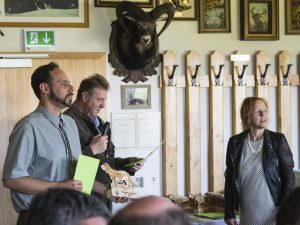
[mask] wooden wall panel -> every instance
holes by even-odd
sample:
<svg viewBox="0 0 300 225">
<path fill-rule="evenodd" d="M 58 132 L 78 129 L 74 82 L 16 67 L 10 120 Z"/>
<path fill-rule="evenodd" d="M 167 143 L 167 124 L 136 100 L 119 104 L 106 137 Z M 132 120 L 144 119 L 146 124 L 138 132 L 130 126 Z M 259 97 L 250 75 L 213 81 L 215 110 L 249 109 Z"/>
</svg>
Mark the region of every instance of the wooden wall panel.
<svg viewBox="0 0 300 225">
<path fill-rule="evenodd" d="M 172 66 L 177 65 L 177 61 L 175 53 L 171 51 L 167 51 L 163 56 L 163 60 L 162 95 L 162 114 L 163 140 L 165 140 L 165 144 L 163 146 L 163 194 L 165 195 L 172 194 L 178 195 L 177 183 L 178 179 L 177 170 L 177 103 L 176 72 L 177 74 L 176 66 L 174 67 Z"/>
<path fill-rule="evenodd" d="M 48 58 L 42 59 L 33 59 L 33 64 L 32 68 L 12 68 L 8 69 L 0 68 L 0 112 L 0 132 L 1 136 L 0 147 L 0 173 L 2 177 L 3 166 L 8 144 L 9 135 L 17 121 L 32 111 L 37 107 L 38 101 L 34 94 L 30 84 L 32 71 L 39 66 L 53 61 L 57 62 L 60 66 L 68 75 L 74 88 L 74 94 L 73 101 L 75 98 L 79 84 L 82 79 L 93 73 L 99 73 L 106 76 L 106 57 L 105 53 L 51 53 Z M 14 210 L 10 199 L 9 190 L 3 187 L 2 181 L 0 187 L 0 224 L 11 225 L 15 225 L 16 223 L 17 215 Z M 102 111 L 100 116 L 106 118 L 106 111 Z"/>
<path fill-rule="evenodd" d="M 186 57 L 186 90 L 185 95 L 186 103 L 185 101 L 186 133 L 186 147 L 185 152 L 186 160 L 185 169 L 186 167 L 185 176 L 185 191 L 186 195 L 189 193 L 201 193 L 201 163 L 200 134 L 200 110 L 201 106 L 200 101 L 200 89 L 199 76 L 200 57 L 198 53 L 194 51 L 189 51 Z"/>
<path fill-rule="evenodd" d="M 210 112 L 209 110 L 210 115 L 209 138 L 210 142 L 209 149 L 209 176 L 209 190 L 213 192 L 219 192 L 224 190 L 224 100 L 223 75 L 224 77 L 223 69 L 225 57 L 218 51 L 214 51 L 210 57 L 210 85 L 209 89 L 210 99 Z"/>
</svg>

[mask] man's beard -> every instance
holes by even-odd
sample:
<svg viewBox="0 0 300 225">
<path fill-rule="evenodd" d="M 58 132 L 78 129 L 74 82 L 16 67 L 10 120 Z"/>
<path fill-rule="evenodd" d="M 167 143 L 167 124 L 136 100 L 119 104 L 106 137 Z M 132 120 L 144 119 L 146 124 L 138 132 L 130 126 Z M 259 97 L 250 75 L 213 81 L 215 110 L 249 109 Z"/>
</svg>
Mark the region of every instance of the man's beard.
<svg viewBox="0 0 300 225">
<path fill-rule="evenodd" d="M 49 96 L 49 98 L 59 104 L 62 108 L 69 107 L 71 106 L 72 102 L 72 98 L 68 99 L 66 98 L 70 95 L 67 95 L 63 98 L 61 98 L 55 94 L 56 93 L 52 90 L 51 89 Z"/>
</svg>

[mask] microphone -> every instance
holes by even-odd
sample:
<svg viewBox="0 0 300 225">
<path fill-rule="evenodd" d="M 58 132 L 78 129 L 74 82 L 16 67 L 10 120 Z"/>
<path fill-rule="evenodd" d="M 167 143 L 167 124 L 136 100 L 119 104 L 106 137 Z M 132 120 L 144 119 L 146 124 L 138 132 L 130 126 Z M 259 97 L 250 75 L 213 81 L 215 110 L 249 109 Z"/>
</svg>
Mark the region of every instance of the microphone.
<svg viewBox="0 0 300 225">
<path fill-rule="evenodd" d="M 104 126 L 104 130 L 102 135 L 107 135 L 110 125 L 110 122 L 106 122 Z"/>
<path fill-rule="evenodd" d="M 92 118 L 92 122 L 95 126 L 96 131 L 97 129 L 98 134 L 101 134 L 101 136 L 107 135 L 108 131 L 110 127 L 110 123 L 108 122 L 105 123 L 104 126 L 103 132 L 102 133 L 99 129 L 100 122 L 97 116 L 93 116 Z M 105 156 L 108 157 L 107 148 L 105 151 Z"/>
<path fill-rule="evenodd" d="M 95 126 L 96 131 L 97 129 L 98 134 L 101 134 L 102 136 L 107 135 L 110 125 L 109 121 L 108 123 L 107 121 L 104 125 L 104 129 L 102 133 L 99 129 L 100 122 L 97 116 L 93 116 L 92 118 L 92 122 Z"/>
</svg>

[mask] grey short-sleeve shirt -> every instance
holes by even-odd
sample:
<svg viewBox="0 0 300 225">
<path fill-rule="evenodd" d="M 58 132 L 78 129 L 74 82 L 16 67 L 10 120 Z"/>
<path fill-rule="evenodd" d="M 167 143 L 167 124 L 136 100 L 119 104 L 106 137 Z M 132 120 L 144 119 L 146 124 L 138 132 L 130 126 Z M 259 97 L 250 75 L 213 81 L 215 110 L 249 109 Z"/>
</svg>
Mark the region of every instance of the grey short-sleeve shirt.
<svg viewBox="0 0 300 225">
<path fill-rule="evenodd" d="M 43 107 L 40 104 L 37 109 L 19 121 L 14 128 L 9 138 L 9 144 L 3 171 L 3 180 L 6 179 L 28 176 L 38 179 L 50 181 L 61 181 L 72 178 L 69 175 L 66 147 L 61 134 L 58 129 L 60 117 L 53 114 L 48 111 Z M 66 115 L 62 114 L 61 117 L 64 122 L 64 128 L 67 134 L 73 157 L 76 161 L 81 151 L 80 143 L 78 129 L 73 119 Z M 28 209 L 30 203 L 32 199 L 33 195 L 21 193 L 11 190 L 11 196 L 13 204 L 17 212 Z"/>
</svg>

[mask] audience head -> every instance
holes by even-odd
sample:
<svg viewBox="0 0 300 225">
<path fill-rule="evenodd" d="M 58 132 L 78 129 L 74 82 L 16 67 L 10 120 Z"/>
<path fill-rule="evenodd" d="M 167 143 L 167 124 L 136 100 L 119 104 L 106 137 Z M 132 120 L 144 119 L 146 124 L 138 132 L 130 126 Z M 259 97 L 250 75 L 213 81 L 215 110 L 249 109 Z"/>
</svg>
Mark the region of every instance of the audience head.
<svg viewBox="0 0 300 225">
<path fill-rule="evenodd" d="M 109 225 L 161 225 L 190 225 L 191 221 L 188 215 L 182 210 L 178 208 L 173 204 L 170 200 L 159 197 L 152 196 L 148 196 L 134 201 L 130 203 L 124 208 L 119 211 L 111 220 L 109 223 Z"/>
<path fill-rule="evenodd" d="M 269 110 L 269 106 L 267 100 L 263 98 L 257 97 L 249 97 L 245 98 L 241 106 L 240 113 L 241 120 L 242 122 L 242 126 L 244 131 L 249 129 L 250 128 L 251 120 L 251 116 L 253 115 L 255 108 L 256 104 L 259 102 L 261 102 L 267 110 L 267 111 Z"/>
<path fill-rule="evenodd" d="M 81 192 L 75 190 L 67 189 L 51 189 L 44 193 L 35 196 L 30 206 L 29 211 L 29 216 L 28 220 L 27 225 L 106 225 L 110 217 L 110 213 L 105 204 L 101 200 L 94 196 L 89 196 Z"/>
<path fill-rule="evenodd" d="M 279 225 L 296 225 L 300 224 L 300 187 L 296 187 L 292 192 L 290 192 L 282 202 L 279 208 L 276 219 L 276 224 Z"/>
<path fill-rule="evenodd" d="M 52 80 L 51 73 L 54 69 L 59 68 L 59 65 L 53 62 L 48 63 L 50 64 L 43 65 L 37 68 L 33 73 L 31 77 L 31 85 L 34 92 L 37 97 L 40 98 L 40 84 L 43 83 L 48 83 Z"/>
</svg>

